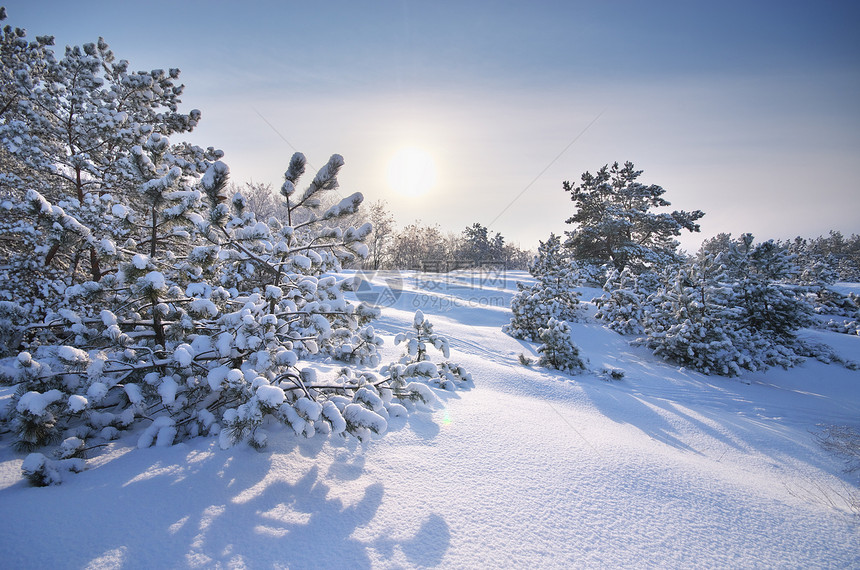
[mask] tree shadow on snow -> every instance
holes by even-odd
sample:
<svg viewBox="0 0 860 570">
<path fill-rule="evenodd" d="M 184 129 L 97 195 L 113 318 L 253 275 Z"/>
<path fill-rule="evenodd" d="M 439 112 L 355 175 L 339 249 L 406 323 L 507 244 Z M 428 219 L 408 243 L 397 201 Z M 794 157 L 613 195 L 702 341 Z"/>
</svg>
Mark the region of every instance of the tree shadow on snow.
<svg viewBox="0 0 860 570">
<path fill-rule="evenodd" d="M 337 454 L 325 477 L 320 477 L 320 467 L 314 464 L 295 484 L 280 480 L 263 485 L 262 490 L 248 489 L 252 496 L 243 501 L 245 493 L 238 494 L 228 507 L 193 540 L 186 560 L 191 566 L 200 563 L 204 566 L 245 564 L 254 567 L 272 567 L 285 565 L 293 569 L 312 568 L 348 568 L 363 569 L 372 567 L 371 549 L 390 559 L 397 547 L 412 563 L 423 566 L 439 565 L 450 544 L 450 531 L 446 522 L 438 515 L 430 514 L 414 536 L 405 540 L 392 540 L 387 537 L 364 540 L 355 537 L 356 531 L 373 520 L 384 500 L 384 485 L 378 482 L 368 484 L 359 494 L 352 490 L 348 493 L 358 501 L 346 503 L 340 498 L 331 496 L 333 488 L 340 481 L 357 481 L 364 472 L 364 456 L 345 451 Z M 207 514 L 204 510 L 201 526 Z"/>
<path fill-rule="evenodd" d="M 599 385 L 588 382 L 596 380 L 592 378 L 583 378 L 579 385 L 589 399 L 604 416 L 620 424 L 627 424 L 637 428 L 653 440 L 669 445 L 683 451 L 698 453 L 694 448 L 677 437 L 674 433 L 675 429 L 664 415 L 655 410 L 652 402 L 633 394 L 627 389 L 609 384 Z M 730 444 L 735 444 L 727 440 L 720 434 L 713 433 Z"/>
<path fill-rule="evenodd" d="M 676 369 L 675 380 L 666 379 L 661 382 L 641 381 L 633 377 L 616 382 L 600 380 L 591 374 L 564 378 L 576 381 L 576 386 L 603 415 L 616 423 L 630 425 L 654 440 L 683 451 L 703 455 L 711 453 L 717 462 L 728 452 L 739 454 L 765 454 L 774 466 L 803 463 L 844 479 L 829 457 L 821 452 L 812 436 L 791 422 L 784 422 L 779 416 L 780 408 L 764 399 L 765 393 L 752 394 L 750 386 L 731 379 L 713 378 L 689 372 L 689 377 L 680 378 Z M 725 447 L 721 452 L 701 439 L 701 435 Z M 660 376 L 657 368 L 653 376 Z"/>
<path fill-rule="evenodd" d="M 428 441 L 435 439 L 440 434 L 440 425 L 428 414 L 409 414 L 406 419 L 406 423 L 411 431 L 416 435 L 423 440 Z"/>
<path fill-rule="evenodd" d="M 412 564 L 423 567 L 432 567 L 440 565 L 444 556 L 450 545 L 451 534 L 449 526 L 442 517 L 435 513 L 429 515 L 427 519 L 423 522 L 415 536 L 407 540 L 398 542 L 387 538 L 378 539 L 374 544 L 374 548 L 388 559 L 393 558 L 395 547 L 398 547 Z"/>
<path fill-rule="evenodd" d="M 13 528 L 5 531 L 0 543 L 8 567 L 98 567 L 126 568 L 184 567 L 204 568 L 225 566 L 311 568 L 371 568 L 371 554 L 391 557 L 396 549 L 415 565 L 432 566 L 439 563 L 450 545 L 448 523 L 432 512 L 413 536 L 392 540 L 393 532 L 363 539 L 360 530 L 376 517 L 386 492 L 381 482 L 362 483 L 365 466 L 364 455 L 345 444 L 319 457 L 316 443 L 296 439 L 295 445 L 277 443 L 278 452 L 261 452 L 239 447 L 221 452 L 215 442 L 194 442 L 166 448 L 134 450 L 97 469 L 88 470 L 56 488 L 15 489 L 20 505 L 5 504 L 14 511 L 22 529 L 40 528 L 42 539 L 55 545 L 49 549 L 33 549 L 32 537 L 18 536 Z M 120 480 L 118 474 L 137 474 Z"/>
</svg>

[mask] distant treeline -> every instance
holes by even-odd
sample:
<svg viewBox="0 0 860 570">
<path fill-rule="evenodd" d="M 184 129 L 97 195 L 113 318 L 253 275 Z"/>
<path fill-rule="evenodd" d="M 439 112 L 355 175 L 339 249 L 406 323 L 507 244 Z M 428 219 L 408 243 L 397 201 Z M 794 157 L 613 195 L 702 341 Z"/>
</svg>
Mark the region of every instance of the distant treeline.
<svg viewBox="0 0 860 570">
<path fill-rule="evenodd" d="M 399 229 L 385 201 L 380 200 L 364 206 L 345 223 L 358 226 L 365 222 L 371 222 L 373 230 L 368 241 L 369 255 L 362 265 L 366 269 L 397 269 L 427 271 L 443 271 L 473 267 L 486 264 L 501 265 L 508 269 L 525 269 L 535 253 L 509 243 L 500 233 L 491 234 L 488 228 L 477 222 L 467 227 L 461 232 L 444 231 L 436 224 L 429 224 L 416 221 Z M 284 216 L 282 201 L 270 185 L 247 183 L 233 189 L 241 193 L 258 219 L 264 220 L 271 216 Z"/>
</svg>

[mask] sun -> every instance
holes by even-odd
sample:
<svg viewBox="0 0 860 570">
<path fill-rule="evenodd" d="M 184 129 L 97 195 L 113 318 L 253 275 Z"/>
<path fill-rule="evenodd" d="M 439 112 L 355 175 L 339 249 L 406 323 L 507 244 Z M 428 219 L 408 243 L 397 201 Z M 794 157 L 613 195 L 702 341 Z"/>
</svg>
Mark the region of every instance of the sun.
<svg viewBox="0 0 860 570">
<path fill-rule="evenodd" d="M 414 197 L 420 196 L 426 193 L 436 184 L 436 169 L 434 161 L 430 154 L 423 150 L 415 147 L 405 147 L 398 151 L 391 159 L 388 165 L 388 184 L 395 191 L 405 196 Z"/>
</svg>

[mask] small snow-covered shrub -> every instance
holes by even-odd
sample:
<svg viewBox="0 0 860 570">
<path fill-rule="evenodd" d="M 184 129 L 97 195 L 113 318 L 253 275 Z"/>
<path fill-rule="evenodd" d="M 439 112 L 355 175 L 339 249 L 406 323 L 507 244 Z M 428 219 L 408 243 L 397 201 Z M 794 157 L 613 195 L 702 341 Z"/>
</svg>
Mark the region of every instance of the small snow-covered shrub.
<svg viewBox="0 0 860 570">
<path fill-rule="evenodd" d="M 585 364 L 580 355 L 580 350 L 572 340 L 570 326 L 565 322 L 551 318 L 545 327 L 540 329 L 538 337 L 541 343 L 537 350 L 541 355 L 538 361 L 539 365 L 573 374 L 581 372 L 586 368 Z"/>
<path fill-rule="evenodd" d="M 828 321 L 817 325 L 817 328 L 849 335 L 860 336 L 860 321 L 854 320 L 851 321 L 847 320 L 841 320 L 831 319 Z"/>
<path fill-rule="evenodd" d="M 548 286 L 541 281 L 530 287 L 526 287 L 518 283 L 519 292 L 515 295 L 511 302 L 512 319 L 510 323 L 503 326 L 503 331 L 513 337 L 531 341 L 537 340 L 540 329 L 546 326 L 550 319 L 554 318 L 573 321 L 581 319 L 582 307 L 579 301 L 579 292 L 564 287 Z"/>
<path fill-rule="evenodd" d="M 793 347 L 793 350 L 797 355 L 808 358 L 814 358 L 826 364 L 838 364 L 843 366 L 850 370 L 856 370 L 860 369 L 860 363 L 854 360 L 846 359 L 841 356 L 830 346 L 826 344 L 812 341 L 805 339 L 797 341 Z"/>
<path fill-rule="evenodd" d="M 61 484 L 63 480 L 64 475 L 68 473 L 78 473 L 82 471 L 84 467 L 84 461 L 81 459 L 68 459 L 52 460 L 40 453 L 31 453 L 25 459 L 22 464 L 22 472 L 24 476 L 32 485 L 41 487 Z"/>
<path fill-rule="evenodd" d="M 622 380 L 625 376 L 625 372 L 620 369 L 609 367 L 605 367 L 599 370 L 599 376 L 604 379 L 610 381 L 618 381 Z"/>
<path fill-rule="evenodd" d="M 383 367 L 381 374 L 388 376 L 398 388 L 409 380 L 418 379 L 447 390 L 452 390 L 458 386 L 467 386 L 472 384 L 471 374 L 458 364 L 448 361 L 432 363 L 428 351 L 428 346 L 440 351 L 445 358 L 450 358 L 449 342 L 446 338 L 434 332 L 432 322 L 431 324 L 419 309 L 414 315 L 413 324 L 414 332 L 399 333 L 395 338 L 395 344 L 404 344 L 405 352 L 399 361 Z"/>
<path fill-rule="evenodd" d="M 813 306 L 814 313 L 818 315 L 828 315 L 845 317 L 850 318 L 860 318 L 860 300 L 855 293 L 844 294 L 831 288 L 824 284 L 812 289 L 808 296 Z"/>
<path fill-rule="evenodd" d="M 860 335 L 860 301 L 855 293 L 843 294 L 823 285 L 814 289 L 807 296 L 813 306 L 813 310 L 817 320 L 813 322 L 816 328 L 852 335 Z"/>
</svg>

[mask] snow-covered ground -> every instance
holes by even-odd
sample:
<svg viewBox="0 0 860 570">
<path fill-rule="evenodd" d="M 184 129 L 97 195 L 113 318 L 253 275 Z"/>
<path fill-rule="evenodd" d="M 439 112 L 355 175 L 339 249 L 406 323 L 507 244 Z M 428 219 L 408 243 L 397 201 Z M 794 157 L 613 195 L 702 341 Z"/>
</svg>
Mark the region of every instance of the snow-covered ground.
<svg viewBox="0 0 860 570">
<path fill-rule="evenodd" d="M 362 292 L 392 302 L 375 327 L 387 340 L 384 363 L 400 353 L 390 340 L 410 325 L 417 308 L 451 341 L 452 358 L 473 373 L 474 389 L 441 394 L 438 408 L 391 421 L 389 432 L 366 445 L 337 439 L 299 439 L 286 429 L 272 429 L 268 448 L 261 453 L 244 446 L 222 452 L 215 439 L 201 439 L 167 448 L 136 449 L 136 439 L 119 441 L 60 487 L 31 488 L 20 477 L 21 454 L 11 452 L 9 435 L 0 440 L 0 566 L 7 568 L 393 568 L 416 567 L 475 568 L 676 567 L 860 568 L 860 519 L 848 499 L 858 492 L 857 479 L 844 473 L 845 462 L 821 448 L 814 434 L 823 425 L 860 425 L 860 372 L 812 361 L 789 371 L 777 369 L 730 379 L 680 370 L 595 323 L 573 324 L 574 338 L 594 370 L 606 367 L 624 370 L 623 380 L 608 382 L 593 374 L 570 376 L 518 363 L 517 354 L 536 356 L 535 346 L 502 334 L 516 280 L 531 281 L 527 274 L 483 275 L 376 274 L 373 289 Z M 843 357 L 860 361 L 860 337 L 805 331 L 833 345 Z"/>
</svg>

